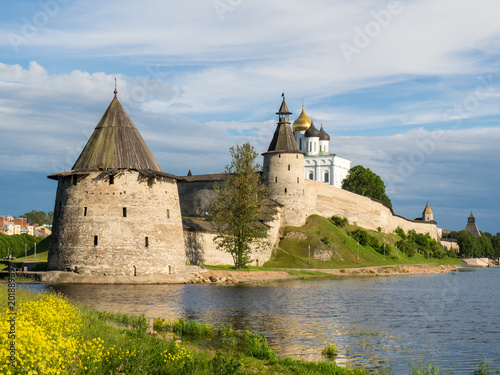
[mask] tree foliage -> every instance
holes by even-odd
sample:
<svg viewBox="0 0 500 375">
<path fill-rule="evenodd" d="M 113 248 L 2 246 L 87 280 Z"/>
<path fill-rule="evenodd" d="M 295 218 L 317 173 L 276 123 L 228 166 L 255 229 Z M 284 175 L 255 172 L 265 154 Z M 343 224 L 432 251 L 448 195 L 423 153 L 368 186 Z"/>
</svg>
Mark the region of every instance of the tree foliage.
<svg viewBox="0 0 500 375">
<path fill-rule="evenodd" d="M 374 198 L 384 203 L 392 208 L 392 205 L 391 201 L 385 192 L 385 185 L 380 177 L 369 169 L 359 165 L 357 165 L 350 169 L 348 177 L 342 181 L 342 187 L 343 189 L 357 194 Z"/>
<path fill-rule="evenodd" d="M 225 173 L 229 174 L 229 178 L 215 187 L 215 197 L 211 210 L 210 217 L 217 230 L 217 237 L 213 240 L 217 243 L 217 248 L 231 254 L 236 268 L 247 267 L 251 260 L 251 244 L 263 245 L 267 231 L 267 227 L 261 223 L 260 219 L 264 214 L 273 216 L 273 212 L 264 212 L 271 209 L 265 207 L 267 195 L 267 186 L 263 184 L 261 175 L 258 171 L 260 166 L 253 164 L 258 154 L 248 142 L 240 146 L 230 147 L 232 159 L 231 163 L 225 167 Z"/>
<path fill-rule="evenodd" d="M 32 225 L 33 224 L 43 225 L 44 224 L 52 224 L 53 216 L 53 212 L 48 212 L 32 210 L 33 211 L 21 215 L 22 218 L 27 218 L 28 223 Z"/>
<path fill-rule="evenodd" d="M 441 258 L 454 256 L 454 251 L 445 251 L 440 243 L 432 238 L 428 233 L 424 235 L 425 234 L 418 233 L 414 230 L 410 230 L 406 234 L 403 229 L 397 226 L 395 232 L 401 239 L 396 244 L 399 249 L 409 256 L 413 256 L 417 252 L 427 257 Z"/>
<path fill-rule="evenodd" d="M 26 245 L 29 252 L 34 246 L 35 242 L 39 243 L 45 238 L 41 237 L 34 237 L 26 233 L 13 235 L 7 235 L 0 232 L 0 257 L 2 258 L 10 254 L 16 257 L 24 256 Z"/>
<path fill-rule="evenodd" d="M 472 234 L 464 230 L 457 233 L 457 242 L 460 248 L 460 255 L 467 257 L 484 257 L 495 258 L 500 257 L 499 232 L 495 237 L 488 233 L 481 232 L 481 237 L 477 238 Z"/>
</svg>

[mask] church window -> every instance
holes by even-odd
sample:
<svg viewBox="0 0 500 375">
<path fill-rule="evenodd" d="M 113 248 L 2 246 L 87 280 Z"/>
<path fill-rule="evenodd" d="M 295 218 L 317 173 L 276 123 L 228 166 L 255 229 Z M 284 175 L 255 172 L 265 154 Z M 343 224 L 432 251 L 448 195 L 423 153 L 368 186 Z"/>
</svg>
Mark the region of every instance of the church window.
<svg viewBox="0 0 500 375">
<path fill-rule="evenodd" d="M 127 207 L 123 207 L 123 217 L 127 217 Z"/>
<path fill-rule="evenodd" d="M 146 235 L 145 240 L 145 247 L 149 247 L 149 239 Z"/>
<path fill-rule="evenodd" d="M 302 150 L 302 139 L 299 139 L 299 149 Z"/>
<path fill-rule="evenodd" d="M 98 246 L 98 237 L 96 234 L 94 237 L 94 246 Z"/>
<path fill-rule="evenodd" d="M 114 176 L 111 172 L 109 175 L 109 183 L 110 185 L 114 184 Z"/>
<path fill-rule="evenodd" d="M 327 183 L 329 183 L 329 173 L 327 172 L 325 172 L 324 178 L 324 182 Z"/>
<path fill-rule="evenodd" d="M 313 172 L 310 172 L 309 175 L 309 179 L 312 180 L 313 180 Z"/>
<path fill-rule="evenodd" d="M 87 207 L 84 207 L 84 215 L 82 216 L 87 216 Z"/>
</svg>

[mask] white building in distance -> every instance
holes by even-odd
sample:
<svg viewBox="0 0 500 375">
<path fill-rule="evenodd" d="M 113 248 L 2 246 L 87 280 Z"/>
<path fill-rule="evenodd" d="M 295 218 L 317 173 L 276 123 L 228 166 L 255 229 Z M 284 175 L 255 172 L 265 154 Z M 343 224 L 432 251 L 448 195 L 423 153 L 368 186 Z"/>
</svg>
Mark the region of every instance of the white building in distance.
<svg viewBox="0 0 500 375">
<path fill-rule="evenodd" d="M 318 131 L 313 122 L 307 115 L 303 105 L 302 111 L 298 118 L 294 121 L 293 126 L 294 136 L 300 151 L 305 153 L 304 160 L 304 178 L 329 184 L 339 188 L 342 188 L 342 181 L 347 177 L 352 162 L 335 154 L 330 154 L 330 136 L 324 131 L 323 126 Z"/>
</svg>

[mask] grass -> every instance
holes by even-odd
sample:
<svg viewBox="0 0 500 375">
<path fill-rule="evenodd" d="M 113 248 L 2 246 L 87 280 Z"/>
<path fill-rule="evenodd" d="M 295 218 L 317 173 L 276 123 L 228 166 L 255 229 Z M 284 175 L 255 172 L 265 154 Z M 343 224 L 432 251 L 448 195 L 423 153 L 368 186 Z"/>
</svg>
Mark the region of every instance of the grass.
<svg viewBox="0 0 500 375">
<path fill-rule="evenodd" d="M 407 256 L 399 250 L 393 254 L 384 256 L 369 246 L 359 246 L 359 260 L 357 256 L 357 241 L 348 234 L 357 227 L 349 224 L 342 228 L 337 227 L 329 219 L 316 215 L 309 217 L 305 225 L 301 227 L 284 227 L 284 238 L 279 242 L 279 247 L 274 249 L 271 259 L 263 265 L 268 268 L 314 268 L 318 269 L 325 268 L 351 268 L 373 266 L 428 263 L 437 265 L 446 264 L 461 264 L 459 260 L 452 258 L 439 259 L 433 258 L 428 259 L 420 255 Z M 369 230 L 369 234 L 376 238 L 381 242 L 394 248 L 396 243 L 401 239 L 398 235 Z M 331 260 L 324 260 L 314 259 L 314 253 L 331 253 Z M 298 236 L 286 236 L 293 232 L 301 234 Z"/>
<path fill-rule="evenodd" d="M 36 261 L 41 262 L 33 271 L 43 271 L 47 270 L 47 265 L 48 253 L 50 242 L 50 237 L 47 237 L 37 244 Z M 16 257 L 15 262 L 14 260 L 15 267 L 20 269 L 25 261 L 35 261 L 34 247 L 27 252 L 27 257 L 22 256 Z M 0 261 L 0 271 L 6 270 L 8 267 L 6 261 Z"/>
</svg>

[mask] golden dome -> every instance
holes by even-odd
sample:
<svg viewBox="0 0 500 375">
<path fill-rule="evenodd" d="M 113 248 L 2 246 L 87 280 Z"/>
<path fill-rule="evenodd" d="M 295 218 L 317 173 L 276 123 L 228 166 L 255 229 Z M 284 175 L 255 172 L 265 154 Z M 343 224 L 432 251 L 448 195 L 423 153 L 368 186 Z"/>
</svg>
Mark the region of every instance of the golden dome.
<svg viewBox="0 0 500 375">
<path fill-rule="evenodd" d="M 304 105 L 302 105 L 302 111 L 298 118 L 294 121 L 293 126 L 293 131 L 303 131 L 307 130 L 310 126 L 312 121 L 311 120 L 306 114 L 305 112 Z"/>
</svg>

